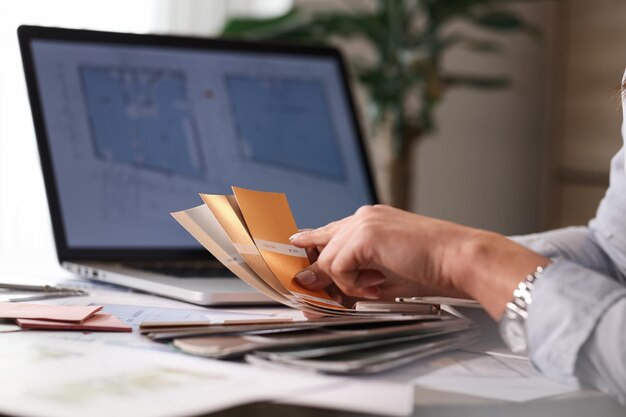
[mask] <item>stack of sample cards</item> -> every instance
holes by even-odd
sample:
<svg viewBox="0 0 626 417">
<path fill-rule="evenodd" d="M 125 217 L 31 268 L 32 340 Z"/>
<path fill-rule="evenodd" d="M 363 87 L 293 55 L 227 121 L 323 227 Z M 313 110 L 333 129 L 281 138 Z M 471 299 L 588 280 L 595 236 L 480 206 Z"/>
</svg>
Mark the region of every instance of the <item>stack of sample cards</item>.
<svg viewBox="0 0 626 417">
<path fill-rule="evenodd" d="M 331 317 L 288 322 L 220 323 L 185 328 L 142 326 L 141 332 L 156 341 L 172 341 L 174 346 L 184 352 L 198 356 L 220 359 L 235 359 L 243 357 L 252 363 L 264 363 L 334 374 L 359 374 L 380 372 L 435 354 L 465 346 L 474 342 L 479 334 L 476 326 L 466 319 L 443 314 L 439 315 L 416 315 L 376 317 Z"/>
</svg>

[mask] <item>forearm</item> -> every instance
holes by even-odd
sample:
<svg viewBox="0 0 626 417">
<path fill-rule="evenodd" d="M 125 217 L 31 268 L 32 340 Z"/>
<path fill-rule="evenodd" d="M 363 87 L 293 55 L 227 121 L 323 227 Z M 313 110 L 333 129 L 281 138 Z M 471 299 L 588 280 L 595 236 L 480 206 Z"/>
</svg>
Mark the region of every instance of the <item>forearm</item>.
<svg viewBox="0 0 626 417">
<path fill-rule="evenodd" d="M 457 245 L 450 245 L 449 249 L 450 253 L 446 254 L 442 270 L 449 275 L 456 288 L 478 301 L 494 319 L 499 320 L 507 303 L 511 300 L 513 292 L 519 283 L 525 279 L 527 275 L 533 273 L 538 266 L 544 266 L 551 262 L 548 258 L 530 250 L 512 241 L 501 235 L 473 229 L 466 229 L 464 238 L 459 240 Z"/>
</svg>

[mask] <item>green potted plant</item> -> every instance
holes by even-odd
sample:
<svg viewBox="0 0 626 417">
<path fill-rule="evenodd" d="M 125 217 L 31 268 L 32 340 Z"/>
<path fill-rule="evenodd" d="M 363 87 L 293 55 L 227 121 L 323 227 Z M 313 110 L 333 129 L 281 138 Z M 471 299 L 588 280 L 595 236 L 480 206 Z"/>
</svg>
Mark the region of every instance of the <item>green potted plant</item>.
<svg viewBox="0 0 626 417">
<path fill-rule="evenodd" d="M 364 88 L 370 97 L 367 107 L 363 112 L 371 127 L 375 128 L 384 122 L 391 127 L 392 147 L 389 177 L 390 203 L 401 208 L 409 209 L 411 185 L 412 149 L 421 137 L 435 129 L 434 112 L 443 95 L 450 89 L 461 86 L 487 90 L 504 88 L 510 84 L 506 76 L 493 74 L 481 76 L 459 73 L 448 73 L 441 65 L 443 56 L 454 48 L 466 48 L 476 53 L 493 54 L 501 51 L 501 46 L 497 41 L 471 37 L 463 32 L 447 30 L 452 22 L 464 21 L 472 26 L 496 32 L 524 31 L 535 34 L 536 29 L 505 6 L 511 1 L 501 0 L 376 0 L 373 7 L 362 7 L 338 11 L 310 12 L 298 7 L 284 15 L 270 19 L 234 19 L 227 22 L 222 36 L 286 42 L 325 43 L 334 42 L 342 46 L 342 40 L 359 40 L 366 43 L 374 53 L 375 59 L 366 60 L 349 56 L 352 75 Z M 361 1 L 362 5 L 372 4 Z"/>
</svg>

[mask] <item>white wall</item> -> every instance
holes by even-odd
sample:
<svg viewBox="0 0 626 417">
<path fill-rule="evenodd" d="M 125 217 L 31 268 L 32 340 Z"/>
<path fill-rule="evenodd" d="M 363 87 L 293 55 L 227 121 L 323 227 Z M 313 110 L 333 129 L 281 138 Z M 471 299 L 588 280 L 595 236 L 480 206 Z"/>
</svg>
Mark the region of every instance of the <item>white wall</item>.
<svg viewBox="0 0 626 417">
<path fill-rule="evenodd" d="M 558 23 L 558 9 L 552 1 L 517 7 L 523 15 L 542 30 L 540 39 L 518 34 L 501 36 L 506 53 L 500 57 L 488 57 L 460 51 L 450 54 L 445 63 L 448 68 L 475 71 L 480 74 L 497 73 L 511 74 L 513 86 L 506 90 L 491 92 L 467 89 L 458 89 L 447 94 L 438 112 L 439 131 L 423 141 L 416 149 L 413 209 L 420 213 L 509 234 L 527 233 L 540 229 L 542 224 L 546 171 L 545 161 L 548 156 L 552 132 L 551 121 L 553 120 L 551 86 L 553 82 L 552 68 L 558 55 L 556 42 Z"/>
</svg>

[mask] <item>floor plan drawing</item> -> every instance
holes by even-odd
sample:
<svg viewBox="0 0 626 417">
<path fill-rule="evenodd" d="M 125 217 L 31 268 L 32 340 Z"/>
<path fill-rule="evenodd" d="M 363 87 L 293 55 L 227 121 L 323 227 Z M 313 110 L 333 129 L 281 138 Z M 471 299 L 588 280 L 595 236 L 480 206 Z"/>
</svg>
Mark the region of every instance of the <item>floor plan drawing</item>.
<svg viewBox="0 0 626 417">
<path fill-rule="evenodd" d="M 81 66 L 80 71 L 84 97 L 97 157 L 110 161 L 131 164 L 138 168 L 157 170 L 167 174 L 199 177 L 203 175 L 198 134 L 191 104 L 187 92 L 185 73 L 170 70 L 123 67 L 115 67 Z"/>
</svg>

